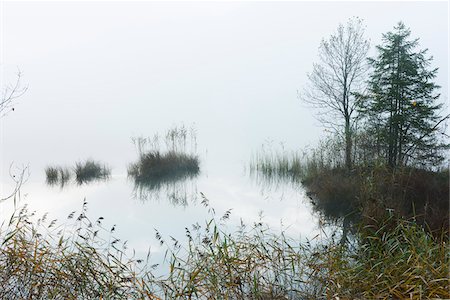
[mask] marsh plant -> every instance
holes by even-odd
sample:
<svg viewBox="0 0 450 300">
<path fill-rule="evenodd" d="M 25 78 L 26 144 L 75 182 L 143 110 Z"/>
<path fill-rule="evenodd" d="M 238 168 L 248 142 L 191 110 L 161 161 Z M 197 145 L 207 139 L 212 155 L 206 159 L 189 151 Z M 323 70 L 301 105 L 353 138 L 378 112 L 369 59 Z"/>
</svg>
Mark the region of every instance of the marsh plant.
<svg viewBox="0 0 450 300">
<path fill-rule="evenodd" d="M 216 215 L 207 198 L 202 195 L 202 203 L 210 213 L 209 219 L 185 228 L 186 242 L 181 242 L 171 237 L 166 238 L 156 230 L 156 238 L 162 249 L 166 249 L 164 266 L 168 270 L 163 274 L 155 275 L 156 264 L 152 264 L 149 252 L 146 258 L 129 257 L 126 245 L 115 234 L 115 226 L 105 227 L 103 217 L 91 220 L 87 215 L 87 204 L 85 200 L 80 211 L 70 213 L 65 222 L 50 220 L 46 214 L 39 218 L 25 208 L 15 212 L 11 218 L 0 227 L 0 298 L 6 299 L 359 299 L 448 299 L 450 284 L 448 276 L 450 260 L 448 243 L 430 235 L 412 220 L 404 220 L 388 216 L 382 220 L 374 220 L 373 226 L 361 226 L 352 243 L 343 245 L 325 232 L 312 240 L 299 241 L 271 228 L 261 220 L 249 225 L 243 223 L 234 230 L 227 225 L 231 212 L 226 210 L 220 217 Z"/>
<path fill-rule="evenodd" d="M 312 240 L 298 241 L 285 235 L 283 231 L 275 232 L 262 220 L 249 226 L 242 223 L 236 232 L 230 233 L 226 228 L 226 222 L 230 215 L 230 211 L 226 211 L 220 218 L 216 217 L 213 209 L 209 207 L 209 201 L 203 196 L 202 202 L 212 214 L 212 218 L 203 225 L 196 224 L 185 229 L 188 242 L 187 247 L 172 239 L 165 241 L 157 231 L 156 237 L 163 244 L 170 244 L 168 252 L 170 273 L 165 281 L 166 287 L 164 291 L 166 299 L 182 298 L 187 299 L 360 299 L 410 299 L 449 298 L 449 247 L 447 243 L 428 234 L 413 221 L 399 219 L 388 216 L 377 222 L 376 226 L 364 226 L 359 229 L 352 243 L 344 244 L 324 232 Z"/>
<path fill-rule="evenodd" d="M 341 145 L 342 141 L 338 138 L 333 137 L 319 142 L 317 146 L 313 148 L 308 147 L 301 151 L 287 151 L 282 143 L 277 146 L 272 141 L 265 143 L 259 151 L 252 155 L 249 167 L 250 175 L 254 177 L 258 177 L 266 183 L 289 182 L 296 184 L 300 183 L 306 179 L 316 176 L 318 172 L 325 169 L 329 170 L 335 168 L 341 168 L 345 162 L 342 157 Z"/>
<path fill-rule="evenodd" d="M 152 138 L 133 138 L 132 140 L 137 150 L 139 157 L 138 161 L 129 165 L 128 170 L 128 176 L 133 179 L 135 186 L 135 191 L 143 198 L 151 197 L 152 192 L 157 193 L 163 189 L 169 189 L 168 194 L 175 195 L 177 194 L 176 184 L 195 178 L 200 173 L 199 158 L 196 153 L 197 145 L 195 128 L 188 129 L 184 126 L 170 128 L 162 138 L 157 134 Z"/>
<path fill-rule="evenodd" d="M 111 170 L 106 165 L 96 161 L 91 160 L 87 160 L 84 162 L 77 162 L 73 170 L 73 175 L 75 178 L 75 182 L 80 185 L 94 181 L 99 180 L 106 180 L 110 178 Z M 72 177 L 72 172 L 68 167 L 50 166 L 45 169 L 46 179 L 46 183 L 51 186 L 58 185 L 62 188 L 65 187 Z"/>
<path fill-rule="evenodd" d="M 39 218 L 25 207 L 15 212 L 8 221 L 0 227 L 0 299 L 142 299 L 150 294 L 149 289 L 141 288 L 139 280 L 145 279 L 145 274 L 138 272 L 140 263 L 135 259 L 125 257 L 126 244 L 122 242 L 113 236 L 114 227 L 110 229 L 103 227 L 103 216 L 95 220 L 91 220 L 86 216 L 87 204 L 85 201 L 80 212 L 71 212 L 64 223 L 49 219 L 47 213 Z"/>
<path fill-rule="evenodd" d="M 70 181 L 71 177 L 71 173 L 69 168 L 65 167 L 54 167 L 50 166 L 45 169 L 46 177 L 46 183 L 51 186 L 58 185 L 62 188 Z"/>
<path fill-rule="evenodd" d="M 304 176 L 304 172 L 305 170 L 302 163 L 305 153 L 294 152 L 285 150 L 283 145 L 281 143 L 280 147 L 275 147 L 270 144 L 263 144 L 262 149 L 253 155 L 250 161 L 249 170 L 249 175 L 255 179 L 259 184 L 266 185 L 277 186 L 281 183 L 289 183 L 298 184 Z"/>
<path fill-rule="evenodd" d="M 345 167 L 345 154 L 342 150 L 342 140 L 332 136 L 329 140 L 321 141 L 317 147 L 303 152 L 290 152 L 272 147 L 263 147 L 252 159 L 250 163 L 250 174 L 265 184 L 276 184 L 280 182 L 287 182 L 305 188 L 315 211 L 328 221 L 341 223 L 342 219 L 347 226 L 361 221 L 371 224 L 370 218 L 364 216 L 370 216 L 382 219 L 387 210 L 394 212 L 398 217 L 408 219 L 413 218 L 429 232 L 435 235 L 441 234 L 442 230 L 449 236 L 449 174 L 448 169 L 438 170 L 422 169 L 411 166 L 398 167 L 394 169 L 380 162 L 371 162 L 368 166 L 365 161 L 354 160 L 355 164 L 350 171 Z"/>
<path fill-rule="evenodd" d="M 74 169 L 76 182 L 80 185 L 94 181 L 99 180 L 105 180 L 109 179 L 111 172 L 110 168 L 103 164 L 99 162 L 91 160 L 87 160 L 84 162 L 77 162 Z"/>
</svg>

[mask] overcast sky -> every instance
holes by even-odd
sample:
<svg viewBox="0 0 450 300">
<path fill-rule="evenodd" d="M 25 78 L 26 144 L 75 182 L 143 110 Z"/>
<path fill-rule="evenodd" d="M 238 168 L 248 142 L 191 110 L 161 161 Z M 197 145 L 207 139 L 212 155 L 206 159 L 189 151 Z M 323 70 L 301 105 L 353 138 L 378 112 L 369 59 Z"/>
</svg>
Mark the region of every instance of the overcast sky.
<svg viewBox="0 0 450 300">
<path fill-rule="evenodd" d="M 354 15 L 364 19 L 367 36 L 371 41 L 371 56 L 375 45 L 380 43 L 382 33 L 390 31 L 399 20 L 411 28 L 413 38 L 420 37 L 420 48 L 427 48 L 434 57 L 434 65 L 440 69 L 436 82 L 441 85 L 442 101 L 448 102 L 448 2 L 355 2 L 151 2 L 2 2 L 1 21 L 1 64 L 3 85 L 13 81 L 17 67 L 23 72 L 23 81 L 30 89 L 16 104 L 16 110 L 2 119 L 2 162 L 7 165 L 13 161 L 30 165 L 38 169 L 50 163 L 70 162 L 88 157 L 101 158 L 120 168 L 135 155 L 129 138 L 138 135 L 148 136 L 181 122 L 197 125 L 199 142 L 214 156 L 244 149 L 255 150 L 267 139 L 284 142 L 292 149 L 315 143 L 323 131 L 313 117 L 311 110 L 303 106 L 297 98 L 297 90 L 303 87 L 315 61 L 320 40 L 329 36 L 338 25 Z"/>
</svg>

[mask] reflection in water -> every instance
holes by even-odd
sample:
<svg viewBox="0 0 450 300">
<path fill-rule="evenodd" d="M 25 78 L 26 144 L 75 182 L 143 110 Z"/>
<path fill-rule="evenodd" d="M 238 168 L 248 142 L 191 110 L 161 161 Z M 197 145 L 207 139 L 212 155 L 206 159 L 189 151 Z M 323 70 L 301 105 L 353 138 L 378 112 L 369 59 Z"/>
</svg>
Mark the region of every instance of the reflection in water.
<svg viewBox="0 0 450 300">
<path fill-rule="evenodd" d="M 173 205 L 185 206 L 189 203 L 195 202 L 198 193 L 194 178 L 198 176 L 199 172 L 194 173 L 175 173 L 170 176 L 166 176 L 158 178 L 153 178 L 150 180 L 140 180 L 136 178 L 133 179 L 134 185 L 133 196 L 137 199 L 144 201 L 153 200 L 158 200 L 165 196 L 169 201 Z"/>
<path fill-rule="evenodd" d="M 307 171 L 311 166 L 306 153 L 300 154 L 296 152 L 279 151 L 275 151 L 270 147 L 266 150 L 263 145 L 262 151 L 253 157 L 250 162 L 249 173 L 250 178 L 256 182 L 264 191 L 268 192 L 272 190 L 284 191 L 288 187 L 300 191 L 306 191 L 306 195 L 311 205 L 313 213 L 318 217 L 320 225 L 330 228 L 334 228 L 338 227 L 342 229 L 341 242 L 344 243 L 347 239 L 348 234 L 351 233 L 351 222 L 357 220 L 357 216 L 354 211 L 353 207 L 349 205 L 343 196 L 332 191 L 325 193 L 331 197 L 321 197 L 315 192 L 315 188 L 326 189 L 327 185 L 316 187 L 312 187 L 308 178 Z"/>
</svg>

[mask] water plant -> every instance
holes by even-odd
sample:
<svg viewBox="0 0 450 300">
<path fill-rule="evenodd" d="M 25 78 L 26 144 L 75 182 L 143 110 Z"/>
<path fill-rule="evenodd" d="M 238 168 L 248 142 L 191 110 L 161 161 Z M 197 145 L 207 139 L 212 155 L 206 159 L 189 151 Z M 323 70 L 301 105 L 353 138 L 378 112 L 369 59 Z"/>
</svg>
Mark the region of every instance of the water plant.
<svg viewBox="0 0 450 300">
<path fill-rule="evenodd" d="M 82 184 L 97 180 L 105 180 L 109 178 L 111 173 L 110 168 L 103 164 L 99 162 L 91 160 L 87 160 L 84 162 L 77 162 L 74 169 L 77 184 L 81 185 Z"/>
<path fill-rule="evenodd" d="M 36 216 L 25 207 L 15 212 L 6 224 L 0 228 L 0 298 L 5 299 L 140 299 L 152 294 L 140 287 L 138 280 L 140 274 L 137 270 L 139 263 L 134 259 L 126 259 L 124 255 L 124 245 L 111 234 L 114 229 L 108 230 L 102 226 L 102 216 L 95 221 L 90 221 L 86 215 L 86 200 L 82 209 L 78 214 L 74 211 L 67 216 L 70 223 L 61 224 L 56 220 L 49 220 L 47 213 L 36 220 Z"/>
<path fill-rule="evenodd" d="M 58 174 L 59 176 L 58 168 L 56 167 L 48 167 L 45 169 L 46 177 L 46 181 L 48 185 L 53 185 L 57 183 L 58 181 Z"/>
<path fill-rule="evenodd" d="M 387 209 L 394 212 L 400 217 L 408 219 L 414 217 L 428 232 L 440 234 L 443 230 L 449 234 L 449 174 L 448 169 L 440 170 L 422 169 L 406 166 L 393 169 L 381 163 L 366 165 L 362 163 L 354 165 L 353 170 L 348 170 L 345 166 L 344 153 L 338 149 L 342 149 L 339 138 L 323 141 L 315 148 L 301 153 L 269 148 L 264 148 L 250 161 L 250 174 L 261 179 L 263 184 L 273 184 L 281 181 L 305 188 L 315 210 L 329 221 L 340 222 L 344 219 L 345 223 L 362 221 L 369 225 L 370 219 L 363 216 L 370 216 L 382 219 Z"/>
<path fill-rule="evenodd" d="M 16 211 L 10 219 L 0 227 L 0 298 L 5 299 L 225 299 L 429 299 L 446 299 L 450 297 L 449 267 L 450 263 L 449 246 L 445 239 L 434 238 L 413 220 L 404 220 L 391 215 L 370 225 L 360 227 L 351 242 L 343 245 L 330 235 L 323 234 L 311 240 L 299 241 L 288 236 L 282 231 L 274 231 L 262 220 L 250 225 L 242 224 L 234 230 L 227 225 L 231 212 L 226 210 L 220 217 L 216 215 L 207 198 L 202 195 L 202 203 L 211 214 L 209 219 L 185 228 L 186 242 L 181 242 L 171 237 L 166 238 L 156 230 L 156 239 L 166 250 L 166 262 L 151 263 L 150 254 L 144 259 L 127 256 L 126 242 L 121 242 L 114 232 L 115 226 L 105 228 L 103 216 L 92 221 L 87 215 L 87 204 L 85 200 L 80 211 L 70 213 L 65 223 L 55 220 L 50 220 L 46 214 L 36 220 L 36 216 L 25 208 Z M 163 274 L 155 275 L 155 267 L 159 263 L 168 268 Z"/>
<path fill-rule="evenodd" d="M 188 129 L 183 126 L 170 128 L 165 135 L 163 145 L 159 135 L 157 134 L 152 138 L 133 138 L 132 140 L 136 147 L 139 157 L 138 161 L 129 165 L 128 170 L 128 176 L 133 179 L 135 186 L 135 190 L 141 199 L 146 198 L 153 192 L 158 193 L 161 189 L 169 187 L 176 187 L 176 184 L 194 178 L 200 174 L 200 163 L 198 155 L 196 153 L 196 137 L 195 128 Z M 169 192 L 168 194 L 175 195 L 177 192 Z M 177 202 L 186 203 L 182 200 Z"/>
<path fill-rule="evenodd" d="M 167 182 L 171 182 L 190 177 L 195 177 L 199 172 L 199 161 L 198 157 L 191 156 L 183 153 L 179 153 L 172 151 L 165 153 L 155 152 L 151 152 L 141 155 L 140 159 L 137 163 L 131 164 L 128 170 L 128 174 L 134 178 L 137 182 L 148 182 L 149 186 L 157 187 L 157 186 Z"/>
<path fill-rule="evenodd" d="M 45 169 L 46 177 L 46 182 L 47 184 L 52 186 L 57 184 L 62 188 L 68 183 L 71 178 L 71 174 L 70 170 L 66 167 L 54 167 L 50 166 Z"/>
</svg>

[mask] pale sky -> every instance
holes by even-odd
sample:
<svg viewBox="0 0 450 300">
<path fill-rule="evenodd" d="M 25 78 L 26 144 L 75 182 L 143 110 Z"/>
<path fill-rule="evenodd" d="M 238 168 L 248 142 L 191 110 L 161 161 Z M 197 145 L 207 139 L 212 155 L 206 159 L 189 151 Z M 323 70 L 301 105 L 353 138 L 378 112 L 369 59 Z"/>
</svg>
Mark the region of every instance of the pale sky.
<svg viewBox="0 0 450 300">
<path fill-rule="evenodd" d="M 135 154 L 129 138 L 138 135 L 148 136 L 165 130 L 173 124 L 197 124 L 199 144 L 212 155 L 228 155 L 236 151 L 240 160 L 245 160 L 249 152 L 257 150 L 266 139 L 283 142 L 291 149 L 297 149 L 316 142 L 323 131 L 309 109 L 303 106 L 297 98 L 297 92 L 306 84 L 306 74 L 311 71 L 313 62 L 317 61 L 317 50 L 321 39 L 329 36 L 338 25 L 354 15 L 364 19 L 367 30 L 366 35 L 371 41 L 371 56 L 383 33 L 391 30 L 401 20 L 411 29 L 413 38 L 420 37 L 420 48 L 429 48 L 429 53 L 434 56 L 434 65 L 440 68 L 437 83 L 442 86 L 442 101 L 448 102 L 448 2 L 357 2 L 301 2 L 91 2 L 11 2 L 2 2 L 1 21 L 1 65 L 3 85 L 13 81 L 17 67 L 23 72 L 23 81 L 30 89 L 17 103 L 15 111 L 2 119 L 2 162 L 7 165 L 13 161 L 35 166 L 38 171 L 50 162 L 58 163 L 91 157 L 99 157 L 121 169 Z"/>
</svg>

